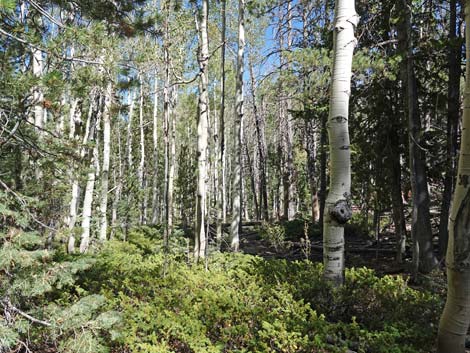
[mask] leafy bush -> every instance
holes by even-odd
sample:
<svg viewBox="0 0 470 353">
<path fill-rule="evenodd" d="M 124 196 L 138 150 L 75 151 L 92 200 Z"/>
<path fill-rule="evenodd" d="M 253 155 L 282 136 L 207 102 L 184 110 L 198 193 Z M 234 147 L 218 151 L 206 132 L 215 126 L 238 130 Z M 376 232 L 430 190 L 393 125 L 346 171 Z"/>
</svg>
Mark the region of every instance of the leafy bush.
<svg viewBox="0 0 470 353">
<path fill-rule="evenodd" d="M 248 255 L 216 253 L 210 258 L 208 270 L 199 265 L 189 265 L 179 251 L 163 255 L 161 231 L 150 227 L 130 229 L 127 241 L 110 241 L 94 256 L 71 255 L 43 250 L 41 238 L 37 234 L 18 231 L 3 234 L 0 239 L 0 298 L 4 309 L 0 315 L 0 346 L 2 350 L 19 349 L 24 342 L 34 351 L 80 352 L 193 353 L 220 352 L 345 352 L 348 348 L 359 353 L 423 353 L 431 350 L 436 332 L 436 326 L 443 299 L 429 291 L 412 289 L 401 276 L 377 277 L 373 271 L 365 268 L 347 270 L 345 286 L 333 289 L 322 277 L 322 265 L 306 261 L 266 260 Z M 41 321 L 48 326 L 32 321 L 13 308 Z M 184 237 L 175 235 L 172 241 L 176 243 L 185 241 Z"/>
<path fill-rule="evenodd" d="M 283 248 L 286 239 L 284 226 L 274 224 L 272 225 L 264 222 L 260 230 L 260 234 L 261 238 L 268 242 L 269 245 L 273 247 L 277 251 Z"/>
</svg>

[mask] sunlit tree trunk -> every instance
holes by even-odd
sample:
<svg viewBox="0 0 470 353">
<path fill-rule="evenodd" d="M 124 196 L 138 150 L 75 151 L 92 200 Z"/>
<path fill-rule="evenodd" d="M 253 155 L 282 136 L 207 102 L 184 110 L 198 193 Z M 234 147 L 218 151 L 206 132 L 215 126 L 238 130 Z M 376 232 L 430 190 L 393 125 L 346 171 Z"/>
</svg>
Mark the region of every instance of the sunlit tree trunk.
<svg viewBox="0 0 470 353">
<path fill-rule="evenodd" d="M 328 130 L 330 150 L 330 187 L 325 206 L 325 215 L 323 231 L 323 248 L 324 274 L 325 278 L 338 285 L 343 283 L 344 279 L 344 225 L 351 218 L 350 195 L 351 174 L 350 165 L 350 147 L 348 127 L 350 87 L 352 59 L 356 42 L 354 31 L 359 19 L 355 9 L 355 0 L 336 0 L 333 45 L 333 63 L 328 124 Z"/>
<path fill-rule="evenodd" d="M 206 254 L 207 239 L 206 228 L 206 219 L 207 207 L 206 203 L 207 175 L 208 177 L 207 164 L 208 130 L 209 108 L 208 83 L 208 61 L 209 57 L 208 36 L 207 22 L 208 18 L 208 0 L 203 0 L 201 11 L 200 20 L 197 20 L 200 43 L 198 59 L 200 72 L 199 89 L 199 96 L 198 109 L 199 111 L 197 133 L 197 167 L 198 171 L 197 176 L 197 187 L 196 220 L 195 243 L 194 255 L 195 259 L 204 258 Z"/>
<path fill-rule="evenodd" d="M 465 4 L 466 40 L 466 78 L 462 127 L 462 135 L 457 177 L 457 183 L 453 197 L 449 220 L 449 239 L 446 258 L 447 270 L 448 288 L 446 304 L 440 321 L 438 339 L 438 353 L 464 353 L 466 336 L 470 323 L 470 75 L 470 19 L 470 1 L 466 0 Z"/>
<path fill-rule="evenodd" d="M 140 139 L 139 143 L 140 153 L 140 159 L 137 172 L 138 182 L 140 190 L 140 224 L 146 224 L 146 198 L 144 194 L 145 192 L 145 177 L 144 173 L 145 163 L 145 141 L 144 118 L 144 88 L 143 75 L 139 74 L 140 87 L 139 102 L 139 125 Z"/>
<path fill-rule="evenodd" d="M 234 136 L 235 140 L 234 145 L 234 170 L 233 177 L 232 212 L 231 235 L 231 246 L 234 251 L 238 251 L 239 247 L 241 227 L 242 207 L 242 128 L 244 109 L 243 83 L 244 65 L 245 32 L 244 23 L 244 12 L 245 0 L 239 0 L 238 38 L 237 70 L 236 77 L 236 107 L 234 127 Z"/>
<path fill-rule="evenodd" d="M 226 173 L 225 168 L 225 83 L 226 79 L 225 74 L 226 28 L 226 0 L 221 0 L 221 10 L 220 12 L 222 25 L 221 30 L 221 68 L 220 66 L 221 73 L 220 88 L 221 92 L 219 117 L 218 132 L 219 147 L 218 164 L 217 168 L 219 169 L 217 184 L 217 240 L 220 245 L 222 234 L 222 224 L 224 220 L 225 177 Z"/>
<path fill-rule="evenodd" d="M 135 94 L 133 90 L 129 90 L 129 110 L 128 114 L 127 135 L 127 139 L 126 143 L 127 147 L 127 163 L 129 171 L 130 172 L 132 172 L 133 168 L 133 150 L 132 146 L 133 142 L 133 135 L 132 131 L 133 119 L 135 103 Z"/>
<path fill-rule="evenodd" d="M 173 222 L 174 212 L 173 208 L 174 202 L 174 183 L 175 175 L 176 153 L 176 114 L 174 114 L 174 109 L 171 109 L 169 116 L 170 119 L 168 128 L 169 130 L 169 161 L 167 192 L 167 200 L 166 200 L 168 209 L 167 220 L 166 219 L 168 237 L 170 235 L 173 229 Z M 172 95 L 170 104 L 172 108 L 176 105 L 178 94 L 178 88 L 175 84 L 172 91 Z"/>
<path fill-rule="evenodd" d="M 42 89 L 40 85 L 36 85 L 33 90 L 33 100 L 34 104 L 33 108 L 34 116 L 34 120 L 32 120 L 40 135 L 43 133 L 41 129 L 43 128 L 45 111 L 43 104 L 44 97 Z M 32 65 L 33 75 L 37 78 L 41 78 L 43 74 L 44 68 L 44 60 L 42 51 L 33 48 L 32 53 Z"/>
<path fill-rule="evenodd" d="M 91 160 L 88 173 L 83 204 L 82 220 L 81 225 L 82 231 L 80 245 L 80 253 L 84 253 L 88 250 L 90 242 L 91 226 L 91 221 L 93 206 L 95 182 L 99 167 L 99 145 L 98 132 L 94 131 L 93 136 L 90 132 L 90 141 L 94 137 L 94 141 L 95 143 L 92 152 Z M 97 114 L 96 127 L 100 126 L 101 120 L 101 114 L 100 109 L 102 101 L 102 97 L 100 97 L 95 113 Z"/>
<path fill-rule="evenodd" d="M 77 167 L 73 171 L 71 194 L 71 198 L 69 210 L 68 227 L 70 232 L 67 249 L 69 253 L 73 253 L 75 250 L 75 243 L 76 241 L 75 236 L 74 229 L 77 219 L 80 187 L 79 184 L 79 172 Z M 80 159 L 84 159 L 87 149 L 87 145 L 91 135 L 94 130 L 93 107 L 94 95 L 90 95 L 90 104 L 87 117 L 82 144 L 78 153 Z M 71 123 L 75 124 L 78 120 L 74 119 Z M 79 119 L 80 114 L 76 113 L 73 114 L 77 114 L 77 119 Z M 78 134 L 73 138 L 78 139 Z"/>
<path fill-rule="evenodd" d="M 99 240 L 103 242 L 107 239 L 107 229 L 108 225 L 107 214 L 108 192 L 109 178 L 110 150 L 111 136 L 111 109 L 113 90 L 111 81 L 109 82 L 106 89 L 104 101 L 103 122 L 103 158 L 101 172 L 101 195 L 99 211 L 100 209 L 100 223 Z"/>
<path fill-rule="evenodd" d="M 153 148 L 153 171 L 152 194 L 152 224 L 156 224 L 158 220 L 158 81 L 157 72 L 155 72 L 154 79 L 155 80 L 154 85 L 154 95 L 153 118 L 153 130 L 152 134 Z"/>
</svg>

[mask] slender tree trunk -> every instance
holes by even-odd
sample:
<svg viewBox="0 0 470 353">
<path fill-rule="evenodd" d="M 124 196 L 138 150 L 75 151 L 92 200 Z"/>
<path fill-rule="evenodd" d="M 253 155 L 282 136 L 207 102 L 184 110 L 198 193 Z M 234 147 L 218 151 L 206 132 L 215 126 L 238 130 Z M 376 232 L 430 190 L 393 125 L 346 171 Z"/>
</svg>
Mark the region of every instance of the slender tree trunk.
<svg viewBox="0 0 470 353">
<path fill-rule="evenodd" d="M 207 158 L 208 136 L 209 103 L 208 90 L 208 61 L 209 57 L 208 36 L 207 24 L 209 7 L 208 0 L 202 0 L 202 6 L 200 20 L 200 24 L 198 24 L 199 20 L 197 20 L 200 42 L 198 59 L 200 71 L 199 90 L 199 99 L 198 108 L 199 112 L 197 138 L 198 167 L 197 182 L 196 225 L 194 257 L 196 261 L 200 258 L 204 258 L 206 254 L 207 239 L 206 228 L 206 222 L 207 208 L 206 201 L 207 179 Z"/>
<path fill-rule="evenodd" d="M 327 117 L 322 115 L 321 120 L 320 143 L 320 190 L 319 197 L 320 201 L 319 218 L 319 224 L 321 229 L 323 229 L 324 221 L 324 216 L 326 199 L 327 181 L 327 177 L 326 173 L 327 169 L 327 155 L 326 151 L 327 137 L 327 130 L 326 126 L 327 122 Z"/>
<path fill-rule="evenodd" d="M 174 212 L 173 208 L 174 200 L 173 193 L 174 195 L 174 178 L 175 174 L 176 154 L 176 117 L 173 113 L 174 109 L 171 109 L 170 116 L 169 129 L 171 129 L 171 133 L 169 137 L 169 151 L 169 163 L 168 180 L 167 201 L 168 207 L 167 222 L 166 222 L 168 229 L 167 233 L 169 237 L 173 229 L 173 218 Z M 176 104 L 177 98 L 177 86 L 173 86 L 173 92 L 171 101 L 171 105 L 173 108 Z"/>
<path fill-rule="evenodd" d="M 145 177 L 144 173 L 145 165 L 145 141 L 144 118 L 144 88 L 143 75 L 139 74 L 140 87 L 139 112 L 139 122 L 140 140 L 139 144 L 140 150 L 140 159 L 137 172 L 138 180 L 140 191 L 140 197 L 139 197 L 141 205 L 140 206 L 140 224 L 146 224 L 146 219 L 145 212 L 146 214 L 145 189 Z"/>
<path fill-rule="evenodd" d="M 133 147 L 132 149 L 133 141 L 133 134 L 132 130 L 134 110 L 135 104 L 135 94 L 132 90 L 129 93 L 129 111 L 128 115 L 127 136 L 127 163 L 129 171 L 130 172 L 132 172 L 133 168 Z"/>
<path fill-rule="evenodd" d="M 311 200 L 310 201 L 312 222 L 318 222 L 320 217 L 319 208 L 319 202 L 317 184 L 316 158 L 317 156 L 317 143 L 314 128 L 314 122 L 310 119 L 305 121 L 306 144 L 307 160 L 307 170 L 308 180 L 310 195 Z"/>
<path fill-rule="evenodd" d="M 287 152 L 286 159 L 286 163 L 288 178 L 288 219 L 291 220 L 295 218 L 297 205 L 296 198 L 297 191 L 296 184 L 296 172 L 294 164 L 294 142 L 293 119 L 291 114 L 292 106 L 292 100 L 287 90 L 286 104 L 287 108 L 286 117 L 286 148 Z M 287 22 L 288 26 L 287 31 L 287 51 L 291 50 L 293 42 L 292 27 L 292 15 L 291 0 L 287 4 Z M 289 72 L 291 71 L 290 59 L 286 58 L 286 71 Z"/>
<path fill-rule="evenodd" d="M 77 166 L 74 166 L 72 178 L 71 197 L 70 205 L 69 209 L 68 226 L 70 232 L 67 249 L 69 253 L 73 253 L 75 250 L 75 242 L 76 242 L 74 230 L 77 218 L 78 211 L 79 195 L 80 190 L 79 183 L 79 172 Z M 94 106 L 93 102 L 95 99 L 93 93 L 90 97 L 90 105 L 85 126 L 84 134 L 81 147 L 78 153 L 80 159 L 84 159 L 87 149 L 87 145 L 91 135 L 94 130 Z M 78 135 L 74 135 L 74 139 L 79 139 Z M 76 121 L 74 119 L 73 123 L 74 125 Z"/>
<path fill-rule="evenodd" d="M 221 73 L 220 88 L 221 92 L 218 130 L 219 148 L 218 162 L 219 176 L 217 183 L 217 240 L 219 245 L 222 238 L 222 224 L 224 220 L 225 174 L 226 173 L 225 168 L 225 79 L 226 81 L 225 72 L 226 30 L 226 0 L 221 0 L 221 12 L 220 12 L 222 24 L 221 35 L 221 40 L 222 44 L 221 49 L 221 68 L 220 66 Z"/>
<path fill-rule="evenodd" d="M 245 153 L 246 163 L 249 169 L 249 174 L 251 190 L 253 196 L 253 200 L 254 212 L 256 220 L 260 220 L 261 216 L 260 211 L 258 199 L 257 192 L 255 177 L 255 173 L 251 158 L 249 152 L 247 143 L 245 138 L 243 145 Z"/>
<path fill-rule="evenodd" d="M 261 115 L 258 109 L 257 103 L 256 88 L 252 62 L 250 59 L 249 65 L 252 97 L 253 111 L 255 122 L 257 142 L 258 154 L 258 163 L 260 182 L 260 188 L 259 192 L 261 213 L 263 220 L 267 221 L 269 217 L 268 214 L 268 202 L 267 187 L 266 164 L 266 150 L 265 133 L 263 117 Z"/>
<path fill-rule="evenodd" d="M 239 247 L 241 229 L 242 207 L 242 134 L 242 128 L 244 109 L 243 105 L 244 103 L 243 83 L 244 65 L 245 32 L 244 23 L 244 12 L 245 0 L 239 0 L 238 36 L 237 72 L 236 75 L 236 107 L 234 127 L 234 149 L 235 147 L 234 156 L 233 194 L 232 199 L 233 207 L 231 229 L 231 246 L 234 251 L 238 251 Z"/>
<path fill-rule="evenodd" d="M 154 79 L 155 81 L 154 91 L 155 91 L 154 95 L 153 118 L 153 132 L 152 136 L 153 146 L 153 171 L 152 194 L 152 224 L 156 224 L 158 221 L 158 151 L 158 89 L 158 81 L 157 72 L 155 71 Z"/>
<path fill-rule="evenodd" d="M 92 208 L 93 204 L 96 175 L 99 168 L 99 148 L 98 133 L 97 131 L 92 134 L 90 132 L 90 139 L 94 136 L 95 144 L 93 148 L 91 160 L 88 173 L 83 205 L 82 222 L 81 224 L 82 230 L 80 246 L 80 253 L 84 253 L 88 250 L 90 242 Z M 100 112 L 102 97 L 100 97 L 97 109 L 97 116 L 96 127 L 100 126 L 101 120 L 101 112 Z"/>
<path fill-rule="evenodd" d="M 433 251 L 431 222 L 430 221 L 428 187 L 424 152 L 421 145 L 421 121 L 418 110 L 418 106 L 417 85 L 414 70 L 414 64 L 412 48 L 411 27 L 411 12 L 412 0 L 402 0 L 403 10 L 403 18 L 400 24 L 398 32 L 399 48 L 404 55 L 404 59 L 402 62 L 402 79 L 406 88 L 406 108 L 408 116 L 409 152 L 413 206 L 412 217 L 412 233 L 414 262 L 414 276 L 416 276 L 417 269 L 416 266 L 418 264 L 420 272 L 429 273 L 438 263 Z"/>
<path fill-rule="evenodd" d="M 438 353 L 465 353 L 465 342 L 470 323 L 470 25 L 470 1 L 466 0 L 465 5 L 465 20 L 467 25 L 465 30 L 466 42 L 466 77 L 461 147 L 457 174 L 458 179 L 453 198 L 449 221 L 449 239 L 446 258 L 447 270 L 448 288 L 446 304 L 440 321 L 438 337 Z"/>
<path fill-rule="evenodd" d="M 112 203 L 111 233 L 110 238 L 113 238 L 118 218 L 118 207 L 122 191 L 124 173 L 123 172 L 122 154 L 121 141 L 121 131 L 119 125 L 116 130 L 117 136 L 117 157 L 115 163 L 115 165 L 117 161 L 118 171 L 116 176 L 116 169 L 113 170 L 115 185 L 113 202 Z"/>
<path fill-rule="evenodd" d="M 101 188 L 100 213 L 100 225 L 99 240 L 102 242 L 107 239 L 107 229 L 108 225 L 107 214 L 108 192 L 109 176 L 110 153 L 111 133 L 111 108 L 113 92 L 112 82 L 109 82 L 106 89 L 105 96 L 103 116 L 103 157 L 101 173 Z"/>
<path fill-rule="evenodd" d="M 33 88 L 33 98 L 34 106 L 33 104 L 34 119 L 32 120 L 40 135 L 43 133 L 41 129 L 44 127 L 44 120 L 45 110 L 43 106 L 44 95 L 41 87 L 42 86 L 38 85 Z M 41 78 L 43 74 L 44 68 L 44 62 L 42 50 L 34 49 L 32 51 L 32 65 L 33 75 L 37 78 Z"/>
<path fill-rule="evenodd" d="M 350 87 L 352 59 L 356 42 L 354 31 L 359 19 L 355 9 L 354 0 L 336 0 L 333 46 L 334 52 L 328 126 L 331 165 L 330 174 L 330 187 L 328 196 L 326 200 L 326 208 L 323 232 L 323 247 L 324 277 L 338 286 L 344 282 L 344 224 L 348 222 L 352 215 L 350 203 L 350 186 L 351 182 L 350 159 L 350 146 L 348 128 Z"/>
<path fill-rule="evenodd" d="M 448 62 L 449 68 L 447 100 L 448 107 L 447 112 L 446 161 L 446 167 L 444 181 L 444 190 L 442 194 L 442 199 L 439 232 L 439 252 L 441 257 L 445 255 L 447 249 L 448 233 L 448 220 L 451 196 L 455 186 L 456 159 L 457 155 L 457 133 L 459 121 L 460 109 L 460 100 L 461 50 L 462 44 L 457 33 L 457 0 L 450 0 L 449 44 L 448 53 Z"/>
<path fill-rule="evenodd" d="M 399 145 L 400 143 L 398 133 L 398 126 L 392 126 L 390 132 L 390 149 L 389 153 L 390 163 L 391 191 L 392 207 L 392 213 L 395 229 L 395 233 L 397 241 L 397 252 L 396 259 L 399 264 L 403 263 L 406 247 L 406 222 L 404 212 L 404 208 L 402 196 L 402 189 L 401 185 L 402 181 Z"/>
</svg>

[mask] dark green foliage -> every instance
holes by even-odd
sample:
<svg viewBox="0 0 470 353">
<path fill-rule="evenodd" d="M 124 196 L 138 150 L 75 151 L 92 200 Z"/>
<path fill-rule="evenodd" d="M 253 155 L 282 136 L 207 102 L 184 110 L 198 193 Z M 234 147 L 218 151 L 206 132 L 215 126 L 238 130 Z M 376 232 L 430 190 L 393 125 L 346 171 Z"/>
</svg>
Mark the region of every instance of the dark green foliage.
<svg viewBox="0 0 470 353">
<path fill-rule="evenodd" d="M 238 254 L 219 254 L 210 258 L 208 271 L 198 266 L 190 266 L 172 256 L 165 257 L 157 250 L 160 237 L 155 230 L 144 228 L 140 231 L 131 229 L 129 242 L 110 241 L 97 257 L 93 267 L 85 273 L 80 285 L 87 294 L 98 293 L 107 299 L 106 310 L 120 313 L 122 320 L 114 330 L 118 333 L 111 342 L 115 350 L 124 351 L 124 347 L 132 352 L 341 352 L 347 347 L 358 352 L 429 352 L 434 341 L 435 327 L 441 307 L 441 298 L 431 293 L 410 288 L 401 276 L 376 277 L 373 270 L 364 269 L 347 269 L 345 286 L 334 290 L 322 278 L 322 265 L 309 262 L 290 262 L 283 260 L 266 261 L 256 257 Z"/>
</svg>

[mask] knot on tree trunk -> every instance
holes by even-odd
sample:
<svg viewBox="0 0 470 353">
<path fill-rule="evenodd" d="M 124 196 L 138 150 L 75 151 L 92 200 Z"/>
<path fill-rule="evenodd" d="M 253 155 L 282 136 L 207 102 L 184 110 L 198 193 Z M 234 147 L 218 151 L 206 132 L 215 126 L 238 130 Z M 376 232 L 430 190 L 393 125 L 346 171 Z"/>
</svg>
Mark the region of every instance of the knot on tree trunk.
<svg viewBox="0 0 470 353">
<path fill-rule="evenodd" d="M 343 200 L 338 200 L 333 206 L 329 208 L 329 214 L 331 218 L 339 224 L 341 225 L 345 224 L 351 219 L 352 215 L 352 209 L 348 200 L 342 199 Z"/>
</svg>

